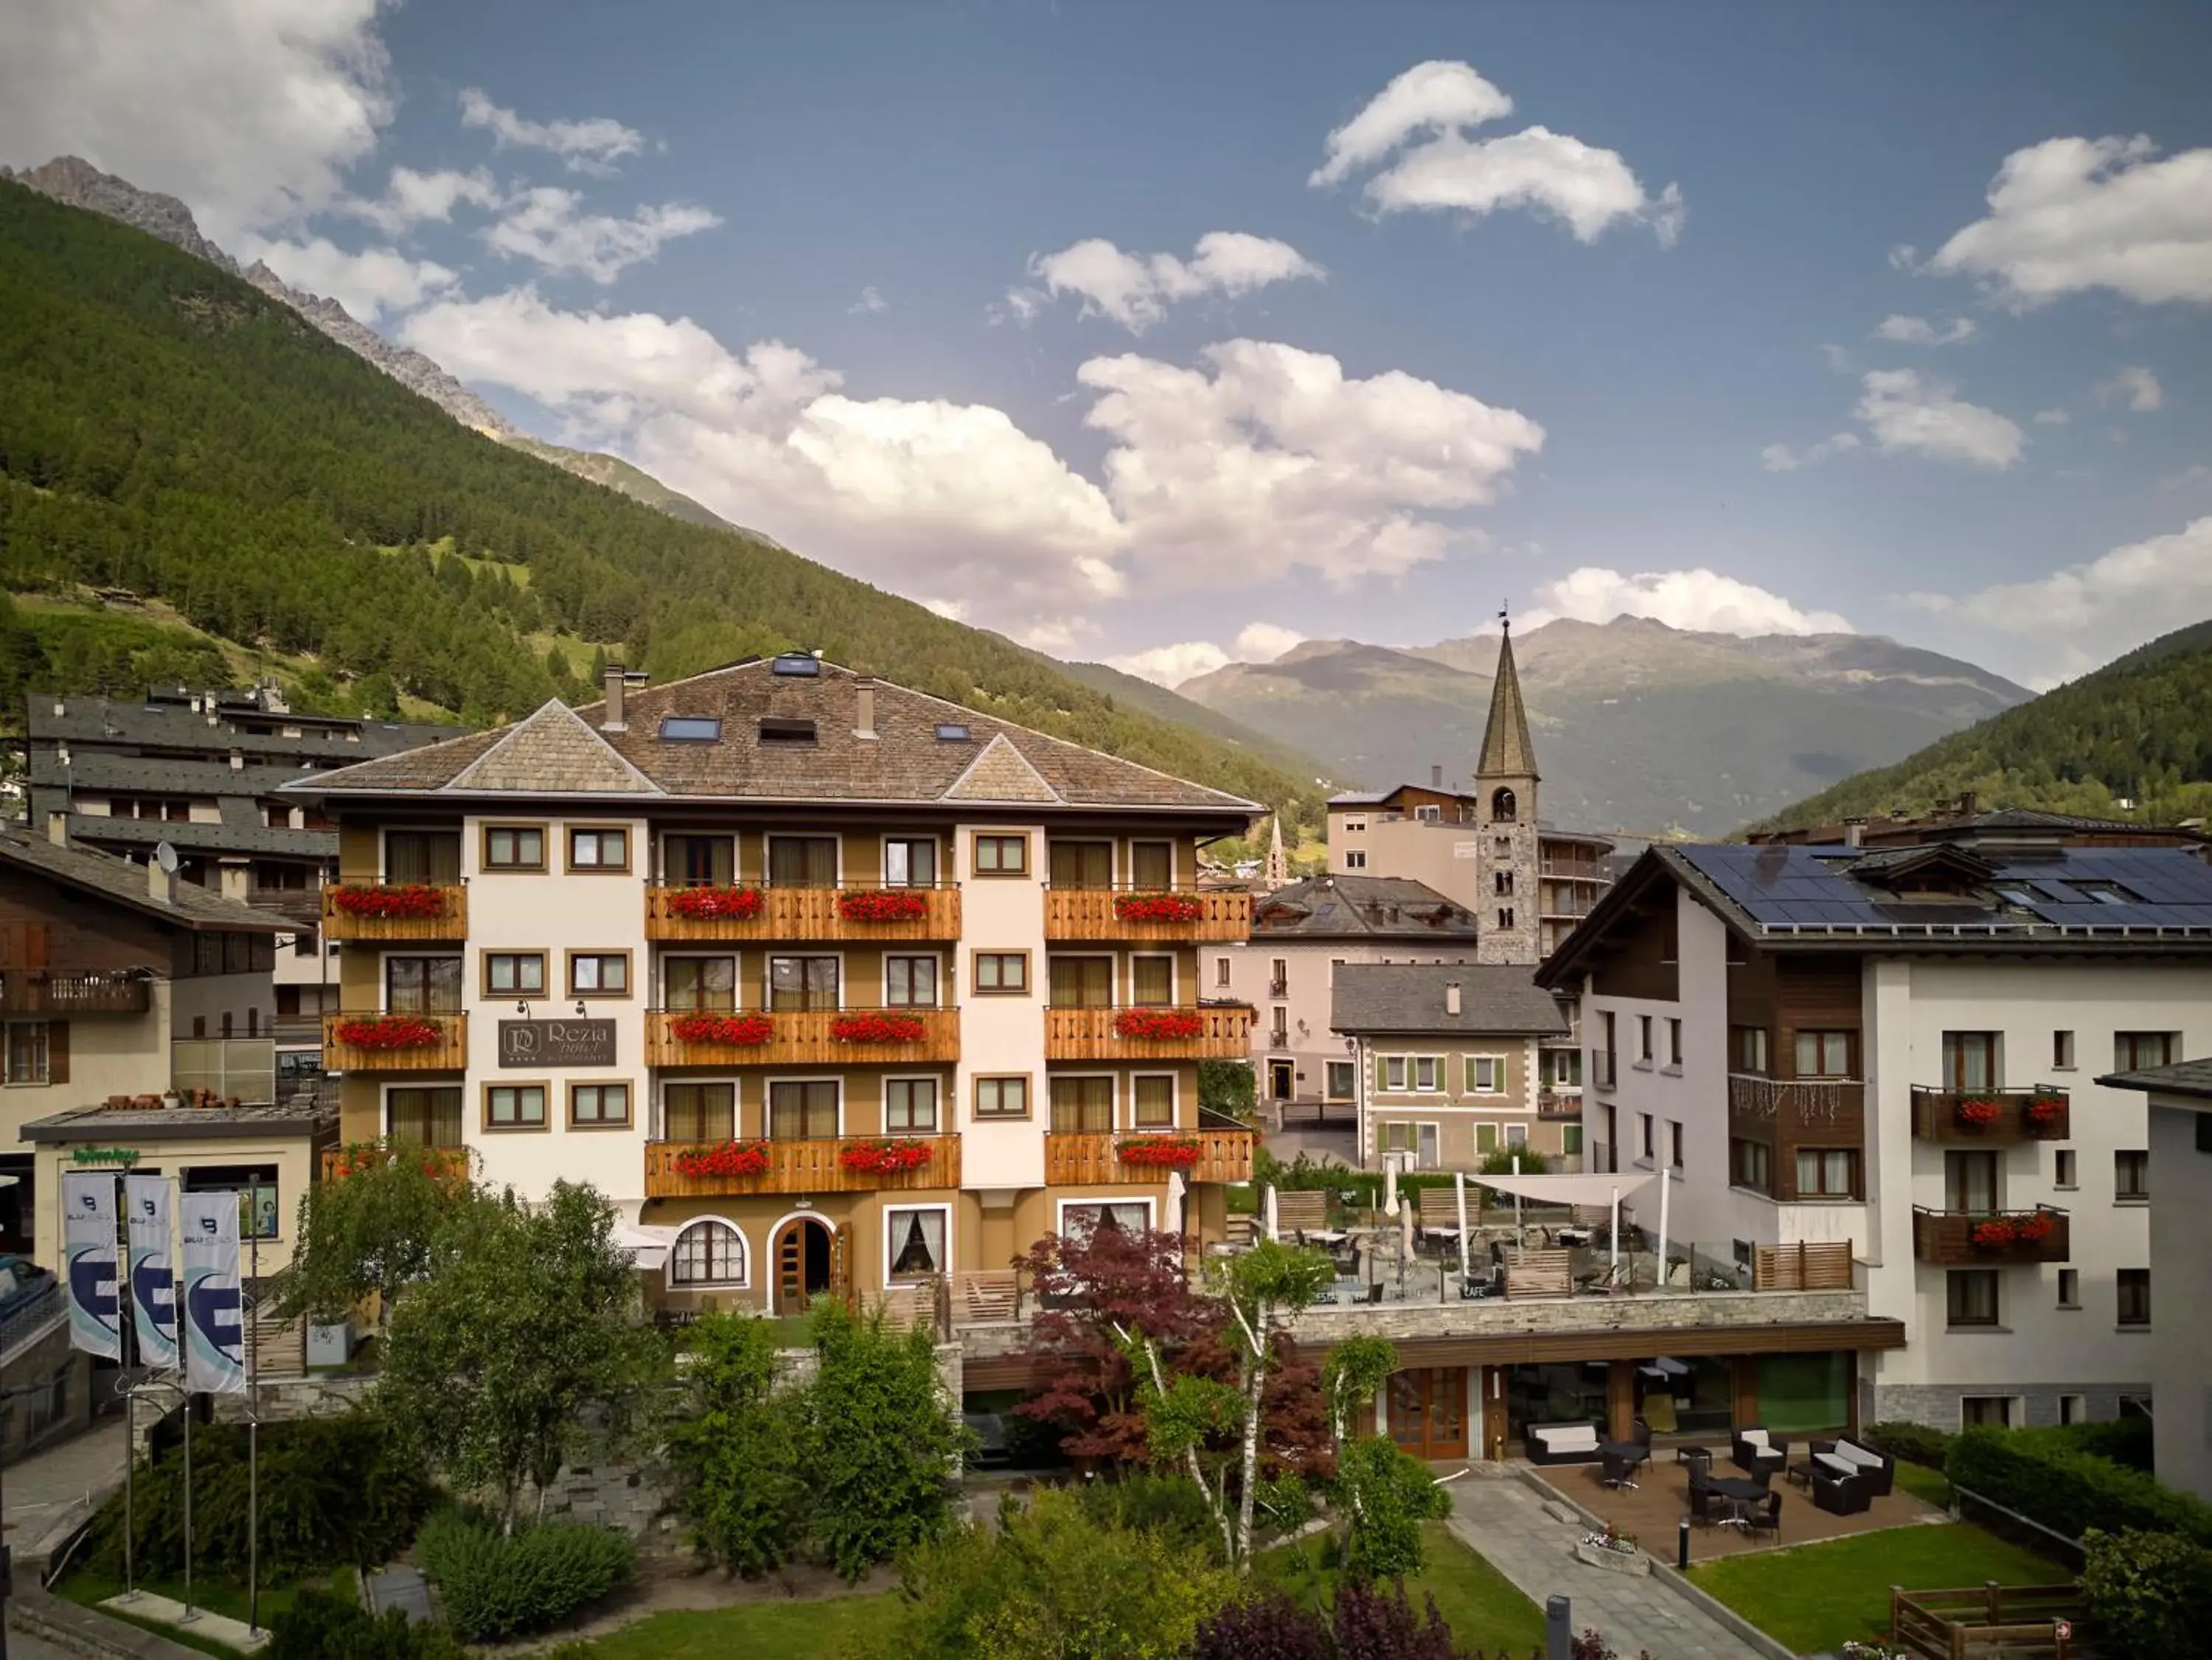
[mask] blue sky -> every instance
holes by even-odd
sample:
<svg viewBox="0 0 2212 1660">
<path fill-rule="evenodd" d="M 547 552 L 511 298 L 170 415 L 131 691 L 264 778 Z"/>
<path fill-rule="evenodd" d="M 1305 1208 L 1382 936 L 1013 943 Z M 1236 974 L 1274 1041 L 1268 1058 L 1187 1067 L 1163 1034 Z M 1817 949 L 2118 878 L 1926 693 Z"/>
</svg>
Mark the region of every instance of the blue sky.
<svg viewBox="0 0 2212 1660">
<path fill-rule="evenodd" d="M 0 26 L 0 160 L 27 164 L 66 149 L 188 201 L 216 239 L 430 352 L 532 431 L 627 454 L 721 512 L 845 570 L 1066 655 L 1109 657 L 1168 678 L 1307 636 L 1421 643 L 1482 627 L 1504 601 L 1522 616 L 1641 615 L 1741 632 L 1847 626 L 1955 652 L 2044 684 L 2212 611 L 2212 11 L 2203 8 L 1094 4 L 376 5 L 370 0 L 214 0 L 188 28 L 154 0 L 37 0 Z"/>
</svg>

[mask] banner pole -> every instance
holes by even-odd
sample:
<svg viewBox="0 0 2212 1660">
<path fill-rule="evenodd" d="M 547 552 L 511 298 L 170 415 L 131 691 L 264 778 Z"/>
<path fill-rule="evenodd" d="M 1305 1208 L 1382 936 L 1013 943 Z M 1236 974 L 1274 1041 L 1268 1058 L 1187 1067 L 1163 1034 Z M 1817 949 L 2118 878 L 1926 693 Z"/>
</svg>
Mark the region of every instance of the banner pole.
<svg viewBox="0 0 2212 1660">
<path fill-rule="evenodd" d="M 191 1397 L 188 1388 L 184 1393 L 184 1536 L 185 1622 L 194 1619 L 192 1573 L 193 1553 L 191 1462 Z"/>
<path fill-rule="evenodd" d="M 258 1227 L 257 1220 L 250 1235 L 251 1271 L 255 1286 L 255 1302 L 251 1329 L 242 1334 L 246 1344 L 247 1385 L 249 1402 L 249 1635 L 258 1630 L 258 1355 L 259 1335 L 260 1277 L 258 1274 Z"/>
</svg>

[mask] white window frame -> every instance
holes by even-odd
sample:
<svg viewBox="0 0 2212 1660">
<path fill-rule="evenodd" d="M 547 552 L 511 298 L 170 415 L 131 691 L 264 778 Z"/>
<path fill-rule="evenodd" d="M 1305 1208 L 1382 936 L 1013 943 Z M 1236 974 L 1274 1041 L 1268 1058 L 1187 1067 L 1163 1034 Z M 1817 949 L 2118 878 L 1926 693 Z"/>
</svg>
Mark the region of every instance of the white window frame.
<svg viewBox="0 0 2212 1660">
<path fill-rule="evenodd" d="M 905 844 L 928 842 L 933 848 L 933 865 L 939 874 L 928 886 L 933 887 L 942 886 L 942 872 L 946 863 L 946 851 L 944 838 L 937 834 L 915 832 L 892 832 L 885 834 L 882 839 L 879 849 L 879 879 L 886 888 L 893 886 L 890 868 L 890 848 L 893 843 Z M 902 892 L 917 886 L 909 882 L 899 885 Z"/>
<path fill-rule="evenodd" d="M 1445 1087 L 1445 1057 L 1431 1054 L 1410 1056 L 1413 1063 L 1409 1070 L 1413 1094 L 1443 1094 Z M 1428 1084 L 1420 1082 L 1421 1068 L 1425 1063 L 1430 1069 Z"/>
<path fill-rule="evenodd" d="M 380 1136 L 389 1138 L 392 1134 L 391 1095 L 399 1090 L 453 1088 L 460 1093 L 461 1147 L 475 1146 L 482 1130 L 470 1123 L 468 1111 L 468 1087 L 465 1082 L 433 1077 L 425 1081 L 402 1079 L 381 1082 L 379 1087 L 377 1106 Z"/>
<path fill-rule="evenodd" d="M 1171 1133 L 1178 1127 L 1180 1120 L 1180 1100 L 1178 1075 L 1175 1072 L 1133 1071 L 1129 1075 L 1130 1087 L 1126 1096 L 1127 1129 L 1134 1133 Z M 1164 1078 L 1170 1085 L 1170 1112 L 1166 1124 L 1140 1125 L 1135 1120 L 1138 1081 L 1148 1078 Z"/>
<path fill-rule="evenodd" d="M 1358 1093 L 1358 1072 L 1357 1062 L 1351 1060 L 1329 1059 L 1324 1064 L 1324 1085 L 1325 1099 L 1331 1100 L 1355 1100 Z M 1333 1087 L 1332 1080 L 1338 1075 L 1337 1069 L 1344 1069 L 1342 1075 L 1346 1079 L 1346 1086 L 1340 1093 Z"/>
<path fill-rule="evenodd" d="M 927 1275 L 895 1276 L 892 1269 L 898 1231 L 894 1219 L 903 1212 L 935 1212 L 944 1219 L 941 1251 L 944 1260 L 935 1271 L 949 1275 L 957 1258 L 953 1233 L 953 1207 L 949 1203 L 929 1203 L 884 1207 L 881 1213 L 883 1220 L 883 1287 L 887 1288 L 922 1283 Z"/>
<path fill-rule="evenodd" d="M 1346 849 L 1343 855 L 1346 870 L 1363 870 L 1366 868 L 1367 856 L 1364 850 Z"/>
<path fill-rule="evenodd" d="M 1507 1056 L 1491 1052 L 1465 1054 L 1463 1075 L 1464 1094 L 1486 1096 L 1504 1095 L 1506 1092 Z M 1486 1063 L 1492 1068 L 1492 1081 L 1486 1087 L 1479 1081 L 1479 1068 Z"/>
<path fill-rule="evenodd" d="M 1122 863 L 1121 879 L 1134 887 L 1135 851 L 1140 845 L 1164 848 L 1167 855 L 1169 873 L 1168 890 L 1173 890 L 1176 882 L 1176 843 L 1173 838 L 1133 837 L 1120 842 L 1115 848 L 1116 855 Z"/>
<path fill-rule="evenodd" d="M 1409 1056 L 1400 1054 L 1385 1054 L 1377 1057 L 1383 1069 L 1383 1079 L 1381 1087 L 1381 1093 L 1396 1094 L 1410 1093 L 1409 1081 L 1411 1072 Z M 1391 1081 L 1395 1069 L 1395 1081 Z"/>
<path fill-rule="evenodd" d="M 890 1074 L 883 1077 L 879 1103 L 885 1136 L 933 1136 L 945 1135 L 948 1091 L 945 1080 L 940 1073 Z M 927 1082 L 935 1087 L 937 1103 L 934 1125 L 930 1130 L 896 1130 L 890 1126 L 889 1116 L 889 1096 L 890 1086 L 896 1083 L 913 1084 Z"/>
<path fill-rule="evenodd" d="M 664 1268 L 664 1279 L 671 1290 L 693 1291 L 750 1290 L 754 1251 L 744 1229 L 732 1218 L 716 1214 L 690 1217 L 678 1226 L 676 1236 L 671 1239 Z M 697 1225 L 717 1222 L 730 1228 L 737 1236 L 741 1253 L 743 1276 L 736 1280 L 679 1281 L 675 1274 L 678 1245 L 684 1233 Z"/>
<path fill-rule="evenodd" d="M 1503 1145 L 1509 1150 L 1526 1150 L 1528 1145 L 1528 1131 L 1527 1124 L 1518 1121 L 1510 1121 L 1504 1124 Z"/>
<path fill-rule="evenodd" d="M 778 1139 L 773 1133 L 773 1088 L 779 1084 L 832 1083 L 836 1091 L 836 1126 L 834 1139 L 845 1139 L 847 1133 L 848 1098 L 845 1078 L 841 1075 L 829 1078 L 816 1075 L 773 1076 L 763 1080 L 760 1100 L 763 1139 L 772 1142 Z M 742 1089 L 735 1099 L 733 1117 L 742 1123 Z M 718 1081 L 722 1081 L 685 1078 L 671 1081 L 680 1083 Z"/>
<path fill-rule="evenodd" d="M 1158 1231 L 1158 1202 L 1149 1196 L 1128 1196 L 1079 1199 L 1062 1199 L 1055 1201 L 1055 1233 L 1063 1237 L 1068 1237 L 1067 1217 L 1072 1209 L 1097 1209 L 1108 1205 L 1142 1207 L 1146 1214 L 1145 1232 Z"/>
<path fill-rule="evenodd" d="M 1165 1004 L 1150 1006 L 1163 1007 L 1177 1007 L 1181 987 L 1179 968 L 1174 952 L 1133 951 L 1129 954 L 1126 996 L 1127 1006 L 1135 1007 L 1134 998 L 1136 966 L 1139 959 L 1166 961 L 1169 971 L 1169 996 Z"/>
</svg>

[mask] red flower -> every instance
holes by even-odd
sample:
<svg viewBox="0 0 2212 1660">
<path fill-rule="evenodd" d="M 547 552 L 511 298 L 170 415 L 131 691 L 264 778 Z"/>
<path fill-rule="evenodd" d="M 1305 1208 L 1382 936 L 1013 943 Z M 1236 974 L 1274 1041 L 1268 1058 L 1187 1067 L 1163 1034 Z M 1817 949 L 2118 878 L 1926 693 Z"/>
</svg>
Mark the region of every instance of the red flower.
<svg viewBox="0 0 2212 1660">
<path fill-rule="evenodd" d="M 680 1043 L 749 1047 L 766 1045 L 774 1035 L 774 1020 L 766 1014 L 691 1013 L 676 1016 L 670 1023 L 671 1034 Z"/>
<path fill-rule="evenodd" d="M 1202 1144 L 1194 1138 L 1152 1136 L 1122 1139 L 1116 1143 L 1116 1156 L 1121 1163 L 1135 1166 L 1189 1170 L 1204 1156 Z"/>
<path fill-rule="evenodd" d="M 919 920 L 927 915 L 927 898 L 921 892 L 900 889 L 842 892 L 837 899 L 837 912 L 843 919 L 858 922 L 884 923 Z"/>
<path fill-rule="evenodd" d="M 1115 895 L 1112 906 L 1117 918 L 1127 921 L 1177 923 L 1196 922 L 1204 917 L 1204 902 L 1195 895 L 1168 893 L 1131 893 Z"/>
<path fill-rule="evenodd" d="M 2066 1111 L 2068 1101 L 2064 1096 L 2045 1095 L 2033 1098 L 2028 1106 L 2027 1116 L 2031 1124 L 2045 1126 L 2055 1124 Z"/>
<path fill-rule="evenodd" d="M 1195 1010 L 1153 1008 L 1134 1008 L 1116 1011 L 1113 1023 L 1115 1034 L 1122 1039 L 1162 1040 L 1186 1039 L 1200 1036 L 1204 1028 L 1203 1018 Z"/>
<path fill-rule="evenodd" d="M 917 1043 L 926 1036 L 927 1025 L 919 1015 L 866 1012 L 838 1015 L 830 1024 L 830 1038 L 841 1043 L 881 1045 Z"/>
<path fill-rule="evenodd" d="M 839 1160 L 843 1168 L 853 1172 L 884 1174 L 902 1173 L 918 1169 L 930 1162 L 933 1148 L 927 1141 L 908 1138 L 896 1140 L 884 1139 L 847 1142 L 839 1148 Z"/>
<path fill-rule="evenodd" d="M 1963 1124 L 1972 1126 L 1984 1126 L 1994 1123 L 2001 1114 L 2002 1104 L 1998 1100 L 1987 1097 L 1966 1097 L 1958 1101 L 1955 1110 L 1958 1119 Z"/>
<path fill-rule="evenodd" d="M 763 895 L 757 887 L 697 887 L 672 889 L 664 894 L 663 904 L 669 915 L 695 920 L 752 920 L 761 914 Z"/>
<path fill-rule="evenodd" d="M 434 1046 L 444 1041 L 445 1031 L 440 1024 L 419 1016 L 405 1015 L 386 1015 L 340 1020 L 334 1027 L 334 1035 L 339 1043 L 358 1048 L 381 1051 L 400 1051 Z"/>
<path fill-rule="evenodd" d="M 2024 1244 L 2039 1243 L 2048 1238 L 2054 1229 L 2055 1225 L 2051 1215 L 2039 1210 L 2030 1215 L 2015 1219 L 2011 1226 L 2014 1241 Z"/>
<path fill-rule="evenodd" d="M 1972 1243 L 1977 1247 L 1994 1249 L 2010 1246 L 2018 1238 L 2014 1221 L 2010 1218 L 1995 1217 L 1974 1223 L 1970 1234 Z"/>
<path fill-rule="evenodd" d="M 764 1142 L 743 1142 L 732 1141 L 709 1147 L 686 1148 L 674 1155 L 675 1172 L 684 1176 L 736 1178 L 754 1177 L 765 1173 L 770 1163 L 770 1150 Z"/>
<path fill-rule="evenodd" d="M 334 908 L 349 915 L 377 918 L 439 918 L 447 914 L 447 894 L 439 887 L 420 884 L 344 884 L 330 888 L 329 900 Z"/>
</svg>

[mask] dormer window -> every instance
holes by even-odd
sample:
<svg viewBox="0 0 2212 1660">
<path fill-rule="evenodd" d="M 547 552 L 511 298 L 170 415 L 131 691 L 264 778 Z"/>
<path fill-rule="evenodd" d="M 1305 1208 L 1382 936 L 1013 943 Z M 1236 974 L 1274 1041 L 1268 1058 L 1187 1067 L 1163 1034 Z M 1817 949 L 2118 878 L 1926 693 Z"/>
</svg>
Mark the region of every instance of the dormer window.
<svg viewBox="0 0 2212 1660">
<path fill-rule="evenodd" d="M 775 676 L 814 678 L 819 676 L 820 666 L 819 660 L 806 651 L 778 654 L 772 661 L 771 672 Z"/>
<path fill-rule="evenodd" d="M 759 720 L 758 730 L 759 740 L 763 745 L 794 746 L 811 746 L 817 742 L 817 724 L 811 719 L 772 717 L 763 717 Z"/>
</svg>

